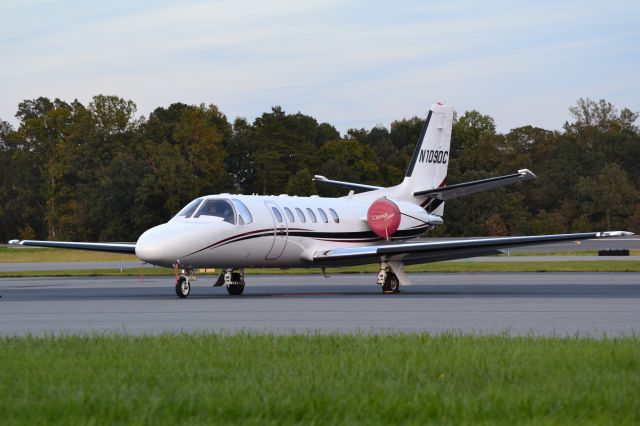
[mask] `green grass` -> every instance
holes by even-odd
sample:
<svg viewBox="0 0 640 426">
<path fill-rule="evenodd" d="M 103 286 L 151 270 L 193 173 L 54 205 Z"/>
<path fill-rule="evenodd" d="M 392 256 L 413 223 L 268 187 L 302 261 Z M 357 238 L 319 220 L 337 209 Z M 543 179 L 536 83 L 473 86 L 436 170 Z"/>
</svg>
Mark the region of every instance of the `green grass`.
<svg viewBox="0 0 640 426">
<path fill-rule="evenodd" d="M 589 262 L 579 261 L 555 262 L 441 262 L 407 266 L 407 272 L 435 272 L 448 273 L 465 272 L 469 273 L 492 272 L 640 272 L 640 261 L 620 261 L 605 260 Z M 59 277 L 82 276 L 141 276 L 141 268 L 124 268 L 123 270 L 117 269 L 56 270 L 44 271 L 18 271 L 0 272 L 0 278 L 19 277 Z M 248 275 L 279 274 L 316 274 L 321 272 L 318 268 L 292 268 L 288 269 L 266 268 L 250 268 L 245 270 Z M 327 269 L 327 274 L 354 273 L 377 273 L 377 265 L 331 268 Z M 174 275 L 174 270 L 167 268 L 154 268 L 144 267 L 144 276 L 170 276 Z M 221 270 L 205 272 L 197 275 L 217 275 Z"/>
<path fill-rule="evenodd" d="M 463 423 L 522 424 L 640 424 L 640 338 L 600 339 L 579 338 L 481 337 L 443 335 L 435 337 L 424 334 L 398 335 L 294 335 L 290 336 L 252 335 L 179 334 L 154 337 L 131 337 L 113 336 L 91 337 L 0 338 L 0 417 L 2 424 L 232 424 L 459 424 Z"/>
<path fill-rule="evenodd" d="M 0 248 L 0 263 L 25 263 L 48 262 L 70 262 L 93 261 L 136 261 L 137 257 L 133 255 L 120 254 L 114 253 L 97 252 L 82 250 L 59 249 L 39 248 Z"/>
</svg>

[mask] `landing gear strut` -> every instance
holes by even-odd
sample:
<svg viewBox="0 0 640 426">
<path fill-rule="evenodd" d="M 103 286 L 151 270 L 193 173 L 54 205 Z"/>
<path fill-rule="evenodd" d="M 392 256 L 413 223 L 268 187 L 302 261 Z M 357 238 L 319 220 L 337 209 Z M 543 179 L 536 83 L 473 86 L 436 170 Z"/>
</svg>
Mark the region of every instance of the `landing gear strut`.
<svg viewBox="0 0 640 426">
<path fill-rule="evenodd" d="M 398 277 L 389 264 L 389 262 L 381 261 L 380 266 L 380 270 L 378 274 L 377 282 L 382 288 L 384 294 L 393 294 L 400 293 L 400 281 Z"/>
<path fill-rule="evenodd" d="M 220 286 L 225 283 L 227 291 L 229 295 L 240 295 L 243 293 L 245 285 L 244 275 L 244 271 L 241 269 L 235 272 L 232 268 L 227 268 L 220 276 L 214 285 L 215 286 Z"/>
</svg>

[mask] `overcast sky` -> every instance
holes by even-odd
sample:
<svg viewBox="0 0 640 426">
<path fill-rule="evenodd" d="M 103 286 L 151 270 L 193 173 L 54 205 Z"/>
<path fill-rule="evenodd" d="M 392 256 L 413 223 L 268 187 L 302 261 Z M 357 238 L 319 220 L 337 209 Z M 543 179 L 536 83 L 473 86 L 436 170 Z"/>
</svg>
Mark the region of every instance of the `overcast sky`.
<svg viewBox="0 0 640 426">
<path fill-rule="evenodd" d="M 526 124 L 557 130 L 570 117 L 567 109 L 580 97 L 605 98 L 617 106 L 640 110 L 640 1 L 402 1 L 162 1 L 53 1 L 1 0 L 0 7 L 0 118 L 16 124 L 14 116 L 19 101 L 44 96 L 88 103 L 94 94 L 112 94 L 134 100 L 145 117 L 156 107 L 178 102 L 216 104 L 231 120 L 240 115 L 251 120 L 278 104 L 291 113 L 299 111 L 335 125 L 342 132 L 352 127 L 388 126 L 395 119 L 425 114 L 430 104 L 440 100 L 453 105 L 459 113 L 473 108 L 494 118 L 500 132 Z"/>
</svg>

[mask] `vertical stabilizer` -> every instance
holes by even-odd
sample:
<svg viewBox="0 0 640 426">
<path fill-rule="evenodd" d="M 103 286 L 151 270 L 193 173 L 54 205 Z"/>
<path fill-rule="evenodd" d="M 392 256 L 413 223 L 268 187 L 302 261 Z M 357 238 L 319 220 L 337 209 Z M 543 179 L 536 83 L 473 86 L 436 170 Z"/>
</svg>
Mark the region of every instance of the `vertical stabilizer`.
<svg viewBox="0 0 640 426">
<path fill-rule="evenodd" d="M 427 204 L 432 200 L 423 197 L 415 197 L 412 193 L 429 189 L 437 188 L 445 185 L 450 154 L 450 147 L 453 116 L 453 107 L 439 103 L 432 106 L 429 112 L 402 184 L 398 187 L 399 197 L 406 200 L 420 204 L 432 213 L 441 215 L 444 207 L 443 202 L 438 202 L 436 207 L 433 202 L 430 209 Z"/>
<path fill-rule="evenodd" d="M 415 196 L 414 193 L 440 187 L 445 185 L 448 165 L 450 158 L 450 147 L 453 116 L 453 107 L 439 103 L 431 106 L 403 181 L 399 185 L 388 188 L 379 188 L 354 195 L 360 200 L 366 202 L 372 202 L 377 199 L 383 197 L 411 202 L 422 206 L 430 213 L 442 216 L 444 208 L 444 201 L 423 195 Z"/>
</svg>

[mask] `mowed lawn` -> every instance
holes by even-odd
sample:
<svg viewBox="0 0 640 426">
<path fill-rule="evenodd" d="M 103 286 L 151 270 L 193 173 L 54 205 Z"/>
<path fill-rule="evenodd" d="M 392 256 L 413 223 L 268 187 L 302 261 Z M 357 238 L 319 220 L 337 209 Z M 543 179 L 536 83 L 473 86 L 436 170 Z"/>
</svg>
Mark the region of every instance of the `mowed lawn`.
<svg viewBox="0 0 640 426">
<path fill-rule="evenodd" d="M 97 336 L 93 337 L 0 338 L 0 424 L 201 424 L 224 423 L 247 424 L 423 424 L 427 423 L 572 424 L 640 424 L 640 338 L 598 339 L 583 338 L 479 337 L 452 335 L 431 336 L 424 334 L 394 335 L 251 335 L 179 334 L 154 337 Z"/>
<path fill-rule="evenodd" d="M 95 251 L 63 249 L 39 248 L 6 248 L 0 247 L 0 263 L 27 263 L 50 262 L 84 262 L 117 261 L 134 261 L 138 260 L 136 256 L 124 254 L 99 252 Z"/>
<path fill-rule="evenodd" d="M 625 260 L 610 260 L 606 258 L 594 261 L 548 261 L 472 262 L 440 262 L 412 265 L 406 268 L 407 272 L 453 272 L 465 272 L 469 273 L 486 272 L 490 273 L 497 272 L 640 272 L 640 257 L 632 256 Z M 119 254 L 74 250 L 25 248 L 0 248 L 0 263 L 74 262 L 125 261 L 137 261 L 136 256 Z M 120 269 L 108 268 L 64 270 L 39 270 L 9 271 L 0 272 L 0 278 L 13 277 L 33 277 L 94 276 L 138 276 L 142 274 L 150 276 L 170 276 L 176 272 L 170 268 L 159 268 L 146 266 L 143 270 L 141 267 Z M 301 268 L 279 269 L 249 268 L 244 271 L 249 275 L 264 274 L 301 274 L 318 273 L 320 268 Z M 346 273 L 378 273 L 377 265 L 366 265 L 362 266 L 327 268 L 329 274 Z M 208 270 L 199 274 L 217 275 L 220 270 Z"/>
</svg>

